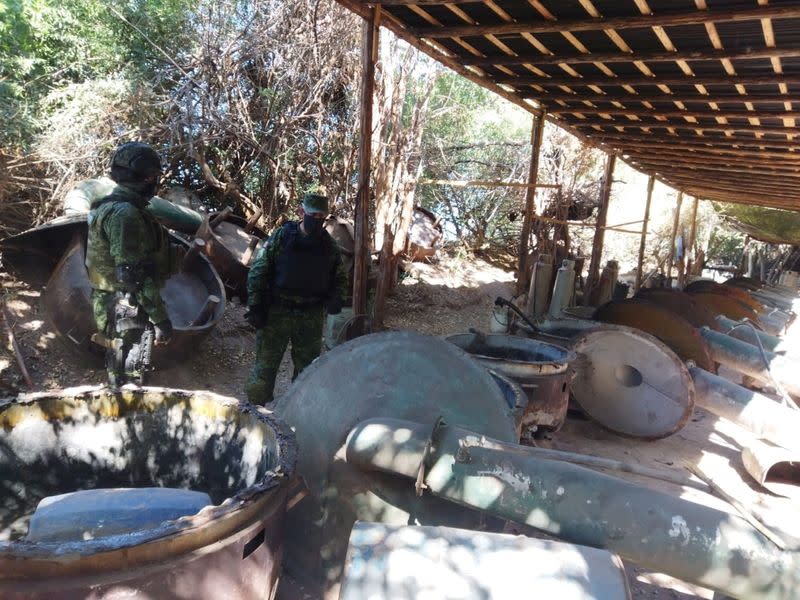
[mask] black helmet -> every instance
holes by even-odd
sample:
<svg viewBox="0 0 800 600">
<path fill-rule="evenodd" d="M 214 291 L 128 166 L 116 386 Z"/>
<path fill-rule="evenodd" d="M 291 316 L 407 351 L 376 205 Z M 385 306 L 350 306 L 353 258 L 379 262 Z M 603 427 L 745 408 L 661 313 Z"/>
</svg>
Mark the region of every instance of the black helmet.
<svg viewBox="0 0 800 600">
<path fill-rule="evenodd" d="M 153 176 L 158 177 L 161 172 L 161 164 L 159 156 L 150 145 L 140 142 L 128 142 L 120 146 L 115 153 L 111 162 L 111 169 L 112 179 L 118 182 L 131 181 L 139 181 Z"/>
</svg>

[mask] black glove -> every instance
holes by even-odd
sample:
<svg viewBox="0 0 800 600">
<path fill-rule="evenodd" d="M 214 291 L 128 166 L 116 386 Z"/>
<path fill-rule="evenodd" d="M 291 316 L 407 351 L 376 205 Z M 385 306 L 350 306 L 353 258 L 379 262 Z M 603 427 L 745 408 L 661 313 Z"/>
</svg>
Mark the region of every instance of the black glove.
<svg viewBox="0 0 800 600">
<path fill-rule="evenodd" d="M 166 345 L 172 340 L 173 332 L 173 327 L 170 319 L 166 319 L 154 325 L 155 338 L 154 343 L 157 345 Z"/>
<path fill-rule="evenodd" d="M 342 309 L 343 305 L 341 298 L 337 297 L 329 298 L 326 305 L 327 314 L 331 315 L 335 315 L 340 314 Z"/>
<path fill-rule="evenodd" d="M 267 319 L 268 307 L 261 305 L 251 305 L 245 314 L 245 318 L 250 325 L 256 330 L 263 329 L 267 323 Z"/>
<path fill-rule="evenodd" d="M 156 266 L 154 261 L 150 260 L 145 260 L 135 264 L 122 264 L 117 266 L 115 270 L 115 276 L 125 292 L 132 293 L 136 293 L 148 277 L 155 277 L 156 271 Z"/>
<path fill-rule="evenodd" d="M 115 270 L 115 275 L 118 283 L 121 284 L 123 291 L 130 293 L 134 293 L 139 289 L 141 282 L 138 269 L 135 265 L 123 264 L 117 266 Z"/>
</svg>

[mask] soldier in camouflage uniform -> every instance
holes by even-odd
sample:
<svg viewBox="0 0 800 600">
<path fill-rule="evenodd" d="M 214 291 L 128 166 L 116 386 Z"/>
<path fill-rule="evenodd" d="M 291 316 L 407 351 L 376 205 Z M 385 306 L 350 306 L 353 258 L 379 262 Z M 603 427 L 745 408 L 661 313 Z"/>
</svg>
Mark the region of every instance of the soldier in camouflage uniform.
<svg viewBox="0 0 800 600">
<path fill-rule="evenodd" d="M 121 145 L 111 162 L 111 179 L 117 184 L 110 194 L 93 202 L 88 219 L 89 229 L 86 262 L 92 293 L 93 314 L 98 331 L 108 340 L 122 339 L 124 352 L 128 352 L 150 321 L 155 333 L 155 343 L 164 344 L 170 341 L 173 329 L 160 294 L 160 289 L 173 271 L 178 258 L 175 248 L 170 245 L 167 232 L 145 208 L 155 192 L 161 171 L 160 159 L 155 151 L 147 144 L 132 142 Z M 114 322 L 113 316 L 122 303 L 129 307 L 138 315 L 125 329 Z M 141 378 L 141 373 L 127 373 L 115 372 L 110 367 L 109 376 L 111 385 Z"/>
<path fill-rule="evenodd" d="M 262 405 L 272 401 L 274 384 L 283 355 L 290 340 L 294 372 L 293 379 L 320 354 L 324 313 L 335 314 L 340 313 L 347 288 L 347 274 L 344 269 L 337 244 L 323 228 L 324 220 L 328 213 L 328 199 L 320 194 L 306 194 L 302 200 L 303 222 L 288 222 L 276 231 L 260 251 L 250 269 L 248 279 L 248 320 L 257 330 L 256 363 L 244 390 L 251 402 Z"/>
</svg>

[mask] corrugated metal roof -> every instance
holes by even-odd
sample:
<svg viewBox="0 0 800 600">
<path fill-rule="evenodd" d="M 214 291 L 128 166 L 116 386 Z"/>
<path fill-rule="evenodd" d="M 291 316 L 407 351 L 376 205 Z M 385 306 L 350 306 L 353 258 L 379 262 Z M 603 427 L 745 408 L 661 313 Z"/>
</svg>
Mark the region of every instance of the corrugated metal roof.
<svg viewBox="0 0 800 600">
<path fill-rule="evenodd" d="M 800 210 L 800 144 L 796 122 L 800 122 L 800 1 L 756 0 L 582 0 L 386 0 L 381 5 L 381 24 L 458 72 L 533 112 L 544 109 L 548 118 L 594 144 L 615 153 L 640 170 L 699 198 Z M 375 4 L 355 0 L 338 1 L 365 17 Z"/>
</svg>

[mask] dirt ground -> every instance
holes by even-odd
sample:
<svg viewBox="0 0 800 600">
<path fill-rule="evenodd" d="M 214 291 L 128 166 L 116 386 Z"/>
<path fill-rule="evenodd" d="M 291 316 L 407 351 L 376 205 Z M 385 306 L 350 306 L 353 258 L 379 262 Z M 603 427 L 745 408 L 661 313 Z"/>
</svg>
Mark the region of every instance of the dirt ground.
<svg viewBox="0 0 800 600">
<path fill-rule="evenodd" d="M 650 442 L 621 438 L 578 416 L 572 414 L 563 429 L 539 441 L 540 445 L 632 462 L 673 472 L 683 472 L 681 460 L 689 460 L 709 466 L 718 474 L 737 486 L 737 496 L 767 521 L 800 540 L 800 525 L 795 518 L 796 500 L 771 497 L 747 482 L 738 452 L 748 436 L 734 426 L 698 409 L 683 430 L 664 440 Z M 388 303 L 386 324 L 388 329 L 410 329 L 437 336 L 461 332 L 471 328 L 488 330 L 496 296 L 512 297 L 513 275 L 482 260 L 465 261 L 447 257 L 436 264 L 414 264 Z M 102 365 L 77 365 L 72 355 L 45 322 L 39 304 L 39 292 L 0 272 L 7 312 L 36 390 L 104 382 Z M 193 389 L 209 389 L 226 395 L 242 397 L 243 386 L 254 359 L 255 336 L 244 320 L 244 307 L 230 303 L 223 320 L 198 349 L 197 353 L 182 366 L 154 373 L 149 381 L 154 385 Z M 627 570 L 634 599 L 645 598 L 656 600 L 713 598 L 712 592 L 657 573 L 649 572 L 628 564 Z M 12 353 L 3 345 L 0 349 L 0 399 L 26 390 Z M 639 483 L 704 504 L 734 512 L 726 503 L 708 494 L 693 489 L 627 475 Z M 275 395 L 287 390 L 291 377 L 291 360 L 286 352 Z"/>
</svg>

